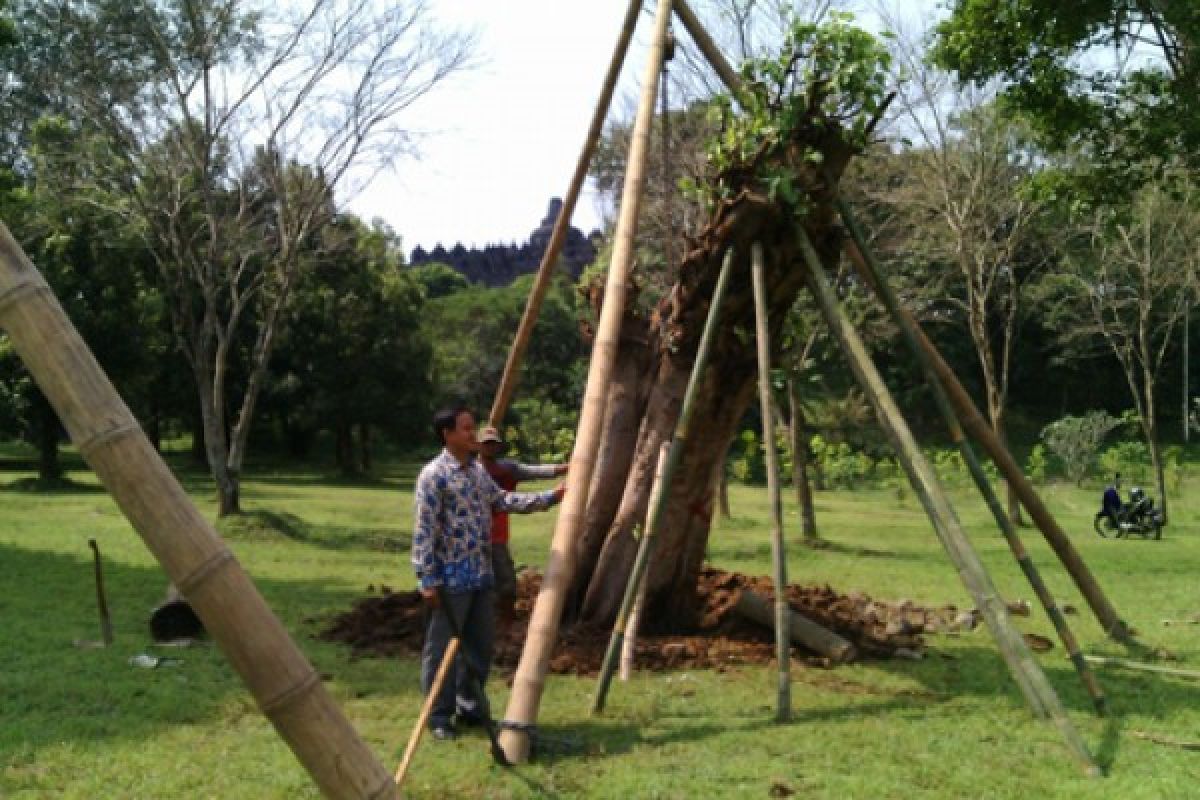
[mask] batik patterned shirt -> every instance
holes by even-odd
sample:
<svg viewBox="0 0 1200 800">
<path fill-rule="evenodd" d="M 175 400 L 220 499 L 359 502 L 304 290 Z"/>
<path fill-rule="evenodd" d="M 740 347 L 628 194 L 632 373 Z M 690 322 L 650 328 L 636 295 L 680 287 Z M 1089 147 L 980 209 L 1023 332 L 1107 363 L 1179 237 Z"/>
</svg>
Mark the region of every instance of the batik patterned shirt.
<svg viewBox="0 0 1200 800">
<path fill-rule="evenodd" d="M 476 459 L 464 466 L 446 449 L 426 465 L 419 474 L 415 488 L 415 519 L 412 549 L 412 561 L 420 589 L 444 586 L 449 592 L 464 592 L 490 587 L 494 582 L 491 564 L 490 541 L 492 510 L 525 513 L 547 509 L 558 501 L 554 490 L 538 493 L 507 492 L 496 484 Z"/>
</svg>

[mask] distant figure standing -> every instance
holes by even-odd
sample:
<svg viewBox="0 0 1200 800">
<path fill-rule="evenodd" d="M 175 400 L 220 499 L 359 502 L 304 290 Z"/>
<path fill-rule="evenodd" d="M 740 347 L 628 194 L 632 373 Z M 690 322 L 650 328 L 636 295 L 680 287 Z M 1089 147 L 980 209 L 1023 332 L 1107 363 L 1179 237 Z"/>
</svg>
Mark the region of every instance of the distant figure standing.
<svg viewBox="0 0 1200 800">
<path fill-rule="evenodd" d="M 495 426 L 485 426 L 479 433 L 480 455 L 483 465 L 496 484 L 506 491 L 514 491 L 520 481 L 547 479 L 564 475 L 569 471 L 567 464 L 547 465 L 524 465 L 514 460 L 501 458 L 508 448 Z M 501 634 L 505 633 L 511 625 L 515 616 L 516 584 L 515 567 L 509 546 L 510 534 L 508 511 L 492 511 L 492 565 L 495 578 L 496 612 Z"/>
<path fill-rule="evenodd" d="M 423 692 L 428 694 L 453 632 L 446 613 L 452 614 L 462 635 L 452 681 L 445 681 L 435 700 L 428 725 L 436 739 L 455 738 L 454 715 L 464 724 L 477 724 L 487 717 L 484 696 L 473 694 L 469 670 L 475 673 L 481 693 L 493 658 L 495 615 L 490 540 L 492 511 L 528 512 L 545 510 L 562 500 L 563 486 L 540 493 L 520 494 L 502 490 L 473 457 L 478 449 L 474 416 L 465 407 L 439 411 L 434 418 L 434 430 L 445 449 L 422 469 L 415 484 L 415 519 L 412 548 L 412 561 L 421 595 L 432 610 L 422 653 L 421 678 Z"/>
</svg>

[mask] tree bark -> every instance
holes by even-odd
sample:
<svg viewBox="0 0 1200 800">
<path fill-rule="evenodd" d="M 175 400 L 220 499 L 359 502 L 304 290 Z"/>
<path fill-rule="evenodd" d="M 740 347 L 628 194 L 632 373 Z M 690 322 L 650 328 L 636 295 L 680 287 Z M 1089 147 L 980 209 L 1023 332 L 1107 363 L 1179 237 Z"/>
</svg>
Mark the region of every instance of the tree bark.
<svg viewBox="0 0 1200 800">
<path fill-rule="evenodd" d="M 757 369 L 752 337 L 744 336 L 755 324 L 748 265 L 749 242 L 759 239 L 769 255 L 766 269 L 772 334 L 776 334 L 802 285 L 797 246 L 786 224 L 768 203 L 751 196 L 732 207 L 701 235 L 683 261 L 677 281 L 650 319 L 644 348 L 622 348 L 617 357 L 618 379 L 609 392 L 620 392 L 622 401 L 612 394 L 606 414 L 605 452 L 594 473 L 579 565 L 572 594 L 580 598 L 579 620 L 607 626 L 614 619 L 636 551 L 632 530 L 644 518 L 659 446 L 672 435 L 723 253 L 728 246 L 736 245 L 738 260 L 713 345 L 712 360 L 697 391 L 695 417 L 678 470 L 668 491 L 669 503 L 656 556 L 647 575 L 647 597 L 643 619 L 648 630 L 665 625 L 684 629 L 694 624 L 697 598 L 695 589 L 711 529 L 716 461 L 724 456 L 754 392 Z M 831 219 L 819 205 L 809 217 L 809 231 L 827 264 L 836 264 L 841 239 L 832 234 Z M 636 402 L 645 393 L 642 413 Z"/>
<path fill-rule="evenodd" d="M 793 473 L 792 477 L 800 511 L 802 527 L 802 535 L 805 542 L 811 544 L 819 539 L 811 488 L 808 476 L 808 446 L 804 432 L 806 421 L 803 410 L 796 392 L 794 380 L 788 378 L 786 385 L 788 394 L 790 418 L 789 428 L 792 457 Z"/>
<path fill-rule="evenodd" d="M 43 483 L 52 483 L 62 479 L 63 471 L 59 455 L 59 445 L 61 426 L 58 416 L 44 395 L 39 390 L 36 394 L 35 405 L 37 412 L 36 430 L 38 453 L 38 480 Z"/>
</svg>

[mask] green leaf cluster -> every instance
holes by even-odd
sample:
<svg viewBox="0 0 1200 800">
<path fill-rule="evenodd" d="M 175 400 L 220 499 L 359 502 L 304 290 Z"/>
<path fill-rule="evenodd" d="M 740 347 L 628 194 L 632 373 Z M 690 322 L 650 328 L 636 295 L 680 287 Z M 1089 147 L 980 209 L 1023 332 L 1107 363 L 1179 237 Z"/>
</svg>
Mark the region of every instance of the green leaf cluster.
<svg viewBox="0 0 1200 800">
<path fill-rule="evenodd" d="M 791 22 L 778 53 L 745 61 L 741 68 L 742 90 L 736 99 L 721 95 L 711 104 L 710 113 L 716 132 L 707 140 L 706 155 L 716 181 L 705 184 L 689 183 L 681 188 L 699 195 L 710 207 L 747 189 L 765 194 L 770 200 L 798 213 L 804 212 L 805 196 L 802 173 L 805 167 L 819 167 L 825 159 L 830 141 L 857 151 L 866 144 L 870 125 L 882 106 L 887 86 L 890 56 L 878 38 L 852 24 L 851 14 L 832 14 L 828 22 L 818 25 L 797 20 Z"/>
</svg>

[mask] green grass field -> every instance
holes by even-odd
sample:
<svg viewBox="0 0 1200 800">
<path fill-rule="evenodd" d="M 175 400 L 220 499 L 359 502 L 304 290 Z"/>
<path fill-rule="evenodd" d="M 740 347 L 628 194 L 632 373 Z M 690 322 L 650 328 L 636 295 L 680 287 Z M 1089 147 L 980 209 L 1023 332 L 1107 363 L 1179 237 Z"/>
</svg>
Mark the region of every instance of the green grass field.
<svg viewBox="0 0 1200 800">
<path fill-rule="evenodd" d="M 1197 795 L 1200 753 L 1139 737 L 1143 733 L 1179 742 L 1200 742 L 1200 682 L 1107 668 L 1098 673 L 1114 713 L 1100 720 L 1060 647 L 1038 657 L 1107 777 L 1084 779 L 1052 725 L 1031 718 L 984 628 L 963 636 L 931 636 L 925 660 L 864 663 L 830 670 L 793 668 L 794 722 L 774 725 L 774 668 L 645 674 L 613 687 L 605 716 L 590 718 L 591 680 L 551 677 L 538 722 L 547 746 L 538 761 L 508 771 L 491 765 L 483 733 L 470 733 L 454 743 L 423 742 L 405 789 L 411 797 L 680 797 L 1186 798 Z M 40 494 L 24 489 L 26 473 L 7 472 L 0 482 L 0 798 L 305 798 L 319 795 L 213 645 L 169 652 L 151 646 L 147 613 L 162 600 L 166 576 L 90 473 L 73 472 L 74 487 Z M 325 619 L 349 607 L 370 586 L 412 587 L 407 556 L 414 465 L 398 464 L 373 483 L 349 483 L 308 471 L 256 471 L 244 485 L 245 518 L 223 527 L 237 556 L 382 762 L 394 768 L 420 706 L 416 660 L 350 659 L 347 650 L 312 638 Z M 819 492 L 818 518 L 828 549 L 790 548 L 789 580 L 931 605 L 972 605 L 911 494 Z M 1089 529 L 1099 490 L 1052 487 L 1044 495 L 1118 608 L 1148 643 L 1174 651 L 1181 667 L 1200 668 L 1200 629 L 1194 577 L 1200 562 L 1196 504 L 1186 484 L 1174 497 L 1172 523 L 1163 542 L 1100 540 Z M 720 522 L 712 537 L 711 560 L 722 568 L 770 573 L 766 490 L 734 487 L 733 519 Z M 956 490 L 957 508 L 1004 597 L 1035 600 L 979 500 Z M 1059 601 L 1080 609 L 1070 621 L 1088 652 L 1125 656 L 1123 648 L 1105 642 L 1088 610 L 1035 530 L 1024 531 L 1025 541 Z M 77 649 L 72 640 L 99 638 L 88 537 L 100 541 L 117 643 L 107 650 Z M 514 520 L 514 546 L 518 563 L 543 564 L 553 523 L 549 514 Z M 183 482 L 205 513 L 213 515 L 212 491 L 202 475 L 188 471 Z M 142 651 L 180 658 L 183 664 L 150 670 L 128 665 Z M 1053 638 L 1050 622 L 1037 610 L 1017 626 Z M 496 708 L 504 709 L 509 690 L 496 678 L 488 687 Z M 787 507 L 791 542 L 797 539 L 795 507 Z"/>
</svg>

